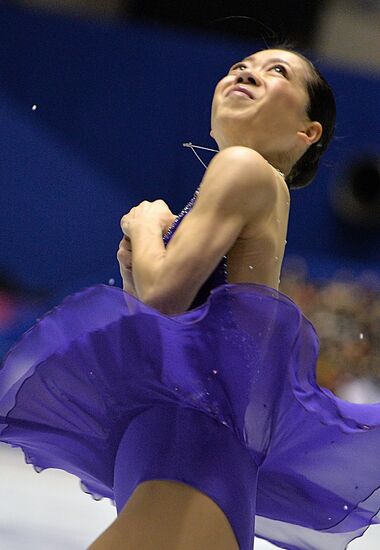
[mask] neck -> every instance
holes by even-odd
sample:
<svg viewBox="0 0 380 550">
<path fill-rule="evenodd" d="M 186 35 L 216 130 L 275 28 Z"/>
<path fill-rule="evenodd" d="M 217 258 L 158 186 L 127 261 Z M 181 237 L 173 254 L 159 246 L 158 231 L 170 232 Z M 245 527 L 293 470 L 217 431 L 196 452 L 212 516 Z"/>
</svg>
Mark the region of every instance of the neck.
<svg viewBox="0 0 380 550">
<path fill-rule="evenodd" d="M 263 154 L 263 157 L 273 166 L 284 174 L 284 176 L 288 176 L 291 171 L 294 164 L 293 159 L 290 159 L 288 153 L 281 153 L 277 154 L 266 154 L 268 155 Z"/>
</svg>

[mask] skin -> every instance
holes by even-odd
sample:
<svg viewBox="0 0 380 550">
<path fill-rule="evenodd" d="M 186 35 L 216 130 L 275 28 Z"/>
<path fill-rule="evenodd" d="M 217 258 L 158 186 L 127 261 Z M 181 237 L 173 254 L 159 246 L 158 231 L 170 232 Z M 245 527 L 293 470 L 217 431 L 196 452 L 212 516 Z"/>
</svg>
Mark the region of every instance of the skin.
<svg viewBox="0 0 380 550">
<path fill-rule="evenodd" d="M 253 152 L 273 166 L 288 174 L 294 164 L 304 153 L 310 145 L 321 139 L 322 127 L 319 122 L 309 120 L 307 113 L 308 98 L 306 80 L 312 77 L 308 64 L 296 54 L 282 50 L 263 50 L 235 64 L 217 84 L 213 97 L 211 115 L 211 135 L 218 144 L 220 151 L 211 162 L 202 181 L 200 195 L 193 211 L 181 225 L 169 246 L 173 249 L 181 241 L 180 249 L 191 249 L 187 241 L 193 231 L 197 232 L 199 220 L 191 225 L 190 220 L 195 219 L 203 201 L 209 204 L 216 191 L 211 189 L 206 202 L 206 180 L 217 179 L 215 185 L 220 188 L 220 177 L 233 166 L 237 168 L 235 176 L 231 175 L 231 184 L 238 178 L 251 173 L 258 173 L 258 164 L 250 166 L 250 161 L 245 163 L 244 157 Z M 265 227 L 257 227 L 257 213 L 251 215 L 252 223 L 248 223 L 228 253 L 228 282 L 252 282 L 278 288 L 281 264 L 284 252 L 290 199 L 289 192 L 284 180 L 272 169 L 271 179 L 276 176 L 277 200 L 271 199 L 272 214 L 266 221 Z M 163 201 L 144 202 L 122 217 L 121 225 L 125 237 L 120 243 L 118 255 L 124 290 L 136 294 L 132 273 L 124 268 L 132 262 L 129 224 L 138 219 L 140 224 L 149 227 L 166 212 L 168 224 L 175 217 Z M 177 275 L 171 273 L 170 258 L 163 269 L 168 288 L 178 279 Z M 228 93 L 239 83 L 253 94 L 254 99 L 234 93 Z M 231 152 L 234 146 L 243 146 L 236 158 L 230 155 L 225 166 L 221 157 L 226 149 Z M 152 255 L 144 268 L 144 274 L 150 265 L 156 267 L 156 261 Z M 161 303 L 152 299 L 151 304 L 160 310 Z M 178 312 L 188 304 L 178 303 Z M 225 229 L 225 224 L 216 229 L 219 233 Z M 248 272 L 248 265 L 254 265 L 256 269 Z M 161 274 L 155 278 L 160 281 L 164 280 Z M 161 295 L 164 290 L 160 287 L 157 291 Z M 182 289 L 175 299 L 184 294 Z M 160 257 L 161 251 L 155 256 Z"/>
<path fill-rule="evenodd" d="M 306 112 L 308 97 L 305 80 L 311 76 L 309 67 L 304 60 L 294 53 L 283 50 L 272 49 L 256 52 L 232 67 L 216 86 L 212 102 L 210 135 L 214 138 L 221 150 L 234 145 L 242 145 L 253 149 L 260 153 L 268 162 L 288 175 L 292 167 L 308 148 L 312 144 L 320 139 L 322 132 L 322 125 L 317 121 L 310 121 Z M 255 99 L 235 94 L 227 94 L 238 83 L 252 91 Z M 283 60 L 270 62 L 274 58 Z"/>
<path fill-rule="evenodd" d="M 320 123 L 308 119 L 306 112 L 308 100 L 305 78 L 309 75 L 309 69 L 305 62 L 293 53 L 280 50 L 266 50 L 254 54 L 254 60 L 245 62 L 245 66 L 232 68 L 217 84 L 213 97 L 211 119 L 211 135 L 217 143 L 220 150 L 236 145 L 248 147 L 257 151 L 271 164 L 287 174 L 295 162 L 311 144 L 319 140 L 322 130 Z M 149 480 L 139 485 L 113 524 L 90 546 L 89 550 L 131 550 L 136 548 L 173 550 L 177 548 L 184 550 L 238 550 L 238 544 L 227 517 L 211 498 L 189 485 L 163 480 Z M 132 261 L 131 244 L 127 236 L 120 241 L 118 257 L 125 290 L 134 290 L 131 274 Z M 226 96 L 230 89 L 237 84 L 242 84 L 251 90 L 255 99 L 237 95 Z M 287 68 L 286 63 L 268 61 L 273 57 L 279 57 L 290 65 L 288 79 L 282 72 L 281 65 Z M 179 531 L 175 530 L 172 526 L 179 526 Z"/>
</svg>

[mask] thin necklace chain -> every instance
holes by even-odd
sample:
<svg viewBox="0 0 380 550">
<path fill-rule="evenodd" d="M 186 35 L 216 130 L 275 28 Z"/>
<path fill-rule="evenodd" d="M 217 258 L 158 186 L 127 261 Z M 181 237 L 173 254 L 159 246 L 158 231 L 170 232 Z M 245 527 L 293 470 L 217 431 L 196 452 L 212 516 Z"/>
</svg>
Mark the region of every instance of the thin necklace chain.
<svg viewBox="0 0 380 550">
<path fill-rule="evenodd" d="M 190 142 L 187 143 L 183 143 L 183 146 L 191 148 L 193 152 L 205 168 L 207 169 L 207 166 L 202 160 L 199 156 L 194 149 L 195 148 L 203 149 L 206 150 L 219 153 L 219 150 L 215 150 L 210 148 L 208 148 L 201 146 L 194 145 Z"/>
<path fill-rule="evenodd" d="M 217 150 L 201 146 L 194 145 L 190 142 L 187 143 L 183 143 L 183 146 L 191 148 L 191 149 L 198 159 L 207 170 L 207 166 L 202 160 L 199 156 L 194 149 L 195 148 L 203 149 L 206 150 L 218 153 L 220 151 L 218 150 Z M 284 179 L 285 179 L 285 174 L 281 171 L 278 168 L 274 167 Z"/>
</svg>

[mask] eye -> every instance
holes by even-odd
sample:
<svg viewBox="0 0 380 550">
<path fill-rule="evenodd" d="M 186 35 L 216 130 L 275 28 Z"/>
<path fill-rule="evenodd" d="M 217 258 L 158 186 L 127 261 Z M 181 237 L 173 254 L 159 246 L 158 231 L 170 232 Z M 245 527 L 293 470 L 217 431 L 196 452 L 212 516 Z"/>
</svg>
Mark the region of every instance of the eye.
<svg viewBox="0 0 380 550">
<path fill-rule="evenodd" d="M 231 67 L 231 70 L 234 70 L 238 68 L 242 67 L 246 68 L 246 65 L 242 63 L 238 63 Z"/>
<path fill-rule="evenodd" d="M 282 75 L 287 76 L 288 73 L 287 72 L 286 68 L 282 65 L 276 64 L 278 65 L 273 66 L 270 70 L 280 68 L 282 72 L 281 74 L 284 74 Z"/>
</svg>

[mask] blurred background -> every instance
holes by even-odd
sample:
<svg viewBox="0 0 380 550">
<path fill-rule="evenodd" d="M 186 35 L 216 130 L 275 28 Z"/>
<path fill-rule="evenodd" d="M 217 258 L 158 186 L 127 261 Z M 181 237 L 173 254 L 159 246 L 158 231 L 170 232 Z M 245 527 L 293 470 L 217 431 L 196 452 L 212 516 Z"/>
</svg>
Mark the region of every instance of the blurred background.
<svg viewBox="0 0 380 550">
<path fill-rule="evenodd" d="M 280 290 L 292 298 L 316 327 L 320 343 L 317 381 L 343 399 L 358 403 L 380 402 L 380 62 L 380 1 L 372 0 L 207 1 L 173 4 L 167 0 L 17 0 L 0 2 L 0 178 L 0 360 L 23 333 L 67 295 L 94 284 L 122 285 L 116 255 L 121 235 L 119 218 L 140 201 L 161 198 L 178 214 L 203 178 L 204 167 L 182 143 L 188 142 L 216 149 L 216 143 L 209 137 L 211 101 L 215 85 L 232 63 L 277 40 L 288 39 L 317 65 L 334 89 L 337 105 L 337 131 L 314 182 L 306 189 L 292 191 L 291 213 Z M 25 465 L 21 451 L 0 443 L 0 550 L 85 549 L 113 520 L 117 513 L 108 501 L 96 502 L 79 490 L 77 479 L 61 471 L 43 471 L 38 477 L 30 465 Z M 350 544 L 348 548 L 379 549 L 380 532 L 373 526 L 363 536 Z M 214 153 L 197 150 L 207 165 Z M 257 539 L 257 549 L 275 547 Z"/>
</svg>

